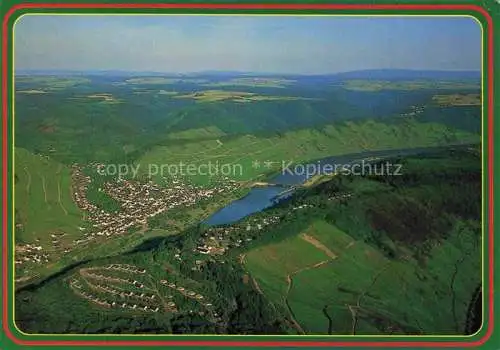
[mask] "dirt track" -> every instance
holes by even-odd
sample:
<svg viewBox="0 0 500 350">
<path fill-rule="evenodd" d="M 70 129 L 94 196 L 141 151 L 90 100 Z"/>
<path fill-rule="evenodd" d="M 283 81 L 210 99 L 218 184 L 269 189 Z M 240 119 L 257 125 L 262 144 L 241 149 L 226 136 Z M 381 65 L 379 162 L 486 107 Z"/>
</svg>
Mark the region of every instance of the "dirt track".
<svg viewBox="0 0 500 350">
<path fill-rule="evenodd" d="M 304 233 L 300 235 L 301 238 L 307 242 L 313 245 L 317 248 L 324 252 L 327 256 L 334 260 L 338 256 L 322 243 L 312 236 L 307 234 L 308 233 Z"/>
</svg>

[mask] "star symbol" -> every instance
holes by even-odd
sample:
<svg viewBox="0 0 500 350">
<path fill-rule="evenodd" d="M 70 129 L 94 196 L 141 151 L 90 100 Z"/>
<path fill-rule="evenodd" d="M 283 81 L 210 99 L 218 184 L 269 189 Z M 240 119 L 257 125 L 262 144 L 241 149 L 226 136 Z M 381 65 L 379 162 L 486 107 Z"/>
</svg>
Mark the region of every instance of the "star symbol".
<svg viewBox="0 0 500 350">
<path fill-rule="evenodd" d="M 255 159 L 252 163 L 252 167 L 256 169 L 259 168 L 260 168 L 261 164 L 260 165 L 260 161 L 256 160 Z"/>
<path fill-rule="evenodd" d="M 270 169 L 274 163 L 273 161 L 268 161 L 270 160 L 264 162 L 264 166 L 268 169 Z"/>
</svg>

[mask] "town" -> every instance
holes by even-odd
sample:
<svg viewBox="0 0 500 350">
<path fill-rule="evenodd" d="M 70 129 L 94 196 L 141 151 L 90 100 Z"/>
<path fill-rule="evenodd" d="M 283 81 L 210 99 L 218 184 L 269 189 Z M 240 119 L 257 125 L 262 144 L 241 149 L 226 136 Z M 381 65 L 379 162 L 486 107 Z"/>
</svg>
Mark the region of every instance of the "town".
<svg viewBox="0 0 500 350">
<path fill-rule="evenodd" d="M 245 236 L 249 236 L 248 234 L 258 231 L 269 225 L 278 223 L 280 220 L 280 216 L 271 216 L 264 218 L 254 218 L 244 226 L 241 224 L 236 224 L 227 226 L 209 227 L 198 240 L 196 249 L 193 250 L 201 254 L 216 255 L 223 255 L 229 248 L 242 246 L 245 242 L 249 242 L 253 240 L 251 237 L 239 238 L 243 231 Z"/>
<path fill-rule="evenodd" d="M 34 244 L 16 244 L 16 259 L 15 263 L 19 274 L 23 274 L 32 265 L 45 265 L 56 258 L 53 257 L 68 253 L 79 247 L 84 246 L 92 242 L 96 243 L 106 239 L 126 234 L 133 229 L 145 229 L 149 219 L 174 208 L 185 207 L 191 207 L 205 200 L 212 199 L 216 196 L 233 191 L 240 186 L 236 181 L 226 178 L 221 183 L 211 187 L 204 187 L 188 184 L 177 178 L 165 179 L 165 185 L 161 186 L 150 181 L 144 182 L 119 179 L 103 183 L 98 190 L 117 202 L 120 206 L 119 210 L 115 212 L 106 211 L 88 199 L 87 193 L 93 179 L 84 172 L 83 168 L 77 164 L 72 164 L 72 194 L 74 202 L 85 214 L 85 219 L 88 224 L 83 227 L 76 227 L 72 235 L 67 233 L 55 232 L 50 235 L 52 241 L 43 243 L 37 238 Z M 91 163 L 90 167 L 99 167 L 99 163 Z M 72 241 L 65 242 L 72 236 Z M 78 235 L 75 239 L 74 232 Z M 67 236 L 63 242 L 63 236 Z"/>
<path fill-rule="evenodd" d="M 255 239 L 261 231 L 270 226 L 280 223 L 286 215 L 289 215 L 294 212 L 315 207 L 311 204 L 304 203 L 293 207 L 291 211 L 280 216 L 272 213 L 255 216 L 234 224 L 221 226 L 208 227 L 197 241 L 197 247 L 192 251 L 205 255 L 224 255 L 229 249 L 242 247 Z M 338 200 L 343 200 L 351 197 L 351 193 L 337 193 L 328 198 L 329 201 Z"/>
<path fill-rule="evenodd" d="M 27 262 L 38 263 L 45 263 L 49 262 L 49 254 L 42 251 L 43 249 L 41 245 L 31 244 L 24 244 L 26 245 L 17 244 L 15 252 L 16 252 L 16 256 L 15 265 L 22 265 Z"/>
<path fill-rule="evenodd" d="M 51 249 L 45 249 L 44 247 L 45 243 L 42 243 L 40 238 L 35 238 L 35 243 L 17 244 L 15 247 L 15 265 L 18 270 L 29 268 L 30 265 L 37 264 L 45 264 L 50 262 L 54 254 L 59 253 L 66 253 L 70 251 L 67 243 L 63 242 L 63 238 L 68 235 L 64 233 L 50 233 L 51 241 Z"/>
<path fill-rule="evenodd" d="M 425 110 L 425 106 L 410 106 L 410 111 L 406 113 L 401 113 L 400 116 L 403 117 L 414 117 L 418 115 L 423 113 Z"/>
<path fill-rule="evenodd" d="M 148 220 L 168 210 L 180 207 L 190 207 L 204 200 L 210 199 L 217 195 L 233 190 L 239 186 L 235 181 L 227 181 L 214 188 L 208 188 L 187 184 L 178 179 L 173 179 L 164 186 L 160 186 L 151 181 L 143 183 L 138 181 L 119 179 L 115 182 L 105 182 L 99 190 L 118 202 L 121 208 L 118 212 L 108 212 L 91 203 L 85 195 L 91 180 L 90 176 L 84 174 L 76 165 L 73 169 L 74 191 L 74 200 L 81 209 L 89 213 L 88 220 L 93 224 L 90 232 L 84 232 L 83 237 L 74 241 L 75 245 L 87 243 L 100 237 L 108 237 L 126 234 L 130 228 L 146 227 Z"/>
</svg>

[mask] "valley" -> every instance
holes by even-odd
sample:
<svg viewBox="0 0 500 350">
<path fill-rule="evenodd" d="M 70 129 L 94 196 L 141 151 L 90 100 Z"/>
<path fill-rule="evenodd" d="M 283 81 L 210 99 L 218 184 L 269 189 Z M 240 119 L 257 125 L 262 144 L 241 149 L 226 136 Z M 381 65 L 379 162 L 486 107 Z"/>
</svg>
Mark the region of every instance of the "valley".
<svg viewBox="0 0 500 350">
<path fill-rule="evenodd" d="M 206 74 L 191 75 L 125 76 L 101 74 L 74 76 L 16 76 L 16 117 L 14 150 L 16 323 L 26 333 L 145 334 L 231 334 L 342 335 L 397 334 L 406 335 L 463 334 L 469 321 L 468 307 L 481 280 L 481 103 L 478 79 L 350 80 L 327 76 L 313 85 L 309 76 L 280 76 L 272 77 Z M 348 174 L 342 172 L 288 175 L 284 168 L 336 165 L 386 167 L 388 161 L 402 165 L 401 177 L 386 173 Z"/>
</svg>

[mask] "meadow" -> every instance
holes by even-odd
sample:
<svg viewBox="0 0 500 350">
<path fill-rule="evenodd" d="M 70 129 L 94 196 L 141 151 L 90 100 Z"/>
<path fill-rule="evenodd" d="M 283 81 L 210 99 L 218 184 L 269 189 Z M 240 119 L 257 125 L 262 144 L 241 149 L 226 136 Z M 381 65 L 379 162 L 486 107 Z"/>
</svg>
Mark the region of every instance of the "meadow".
<svg viewBox="0 0 500 350">
<path fill-rule="evenodd" d="M 356 240 L 334 226 L 322 221 L 314 223 L 305 231 L 292 238 L 252 250 L 246 254 L 245 267 L 255 279 L 262 293 L 286 314 L 291 315 L 300 326 L 297 332 L 308 334 L 452 334 L 463 332 L 472 291 L 479 282 L 480 257 L 480 245 L 476 235 L 470 231 L 463 231 L 457 226 L 457 235 L 451 237 L 431 250 L 425 268 L 409 256 L 404 259 L 390 260 L 373 247 L 360 240 Z M 303 239 L 304 234 L 323 244 L 332 254 L 328 254 Z M 431 314 L 430 310 L 441 310 Z"/>
</svg>

